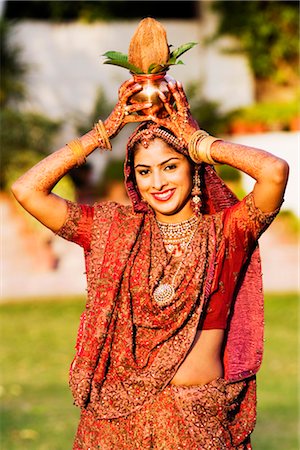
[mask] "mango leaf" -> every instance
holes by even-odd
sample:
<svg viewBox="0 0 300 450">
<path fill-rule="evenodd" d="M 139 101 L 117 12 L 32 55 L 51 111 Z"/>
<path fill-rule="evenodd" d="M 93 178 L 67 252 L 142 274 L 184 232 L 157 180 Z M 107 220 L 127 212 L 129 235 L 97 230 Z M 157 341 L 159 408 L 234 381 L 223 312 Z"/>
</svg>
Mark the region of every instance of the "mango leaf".
<svg viewBox="0 0 300 450">
<path fill-rule="evenodd" d="M 170 56 L 169 61 L 168 59 L 167 64 L 175 64 L 176 62 L 176 57 L 174 56 Z"/>
<path fill-rule="evenodd" d="M 149 74 L 153 73 L 158 73 L 162 72 L 167 69 L 165 64 L 163 64 L 163 65 L 154 63 L 150 65 L 147 72 Z"/>
<path fill-rule="evenodd" d="M 186 52 L 196 45 L 198 44 L 194 42 L 190 42 L 182 45 L 173 51 L 172 51 L 170 55 L 170 59 L 173 59 L 175 56 L 175 60 L 176 59 L 184 53 Z"/>
<path fill-rule="evenodd" d="M 128 61 L 128 56 L 125 54 L 121 52 L 113 51 L 108 51 L 101 56 L 106 56 L 104 57 L 115 60 L 123 60 L 123 59 Z"/>
<path fill-rule="evenodd" d="M 137 67 L 129 63 L 128 61 L 122 60 L 107 59 L 102 63 L 105 64 L 113 65 L 125 68 L 129 70 L 130 70 L 130 72 L 138 74 L 143 74 L 143 71 Z"/>
</svg>

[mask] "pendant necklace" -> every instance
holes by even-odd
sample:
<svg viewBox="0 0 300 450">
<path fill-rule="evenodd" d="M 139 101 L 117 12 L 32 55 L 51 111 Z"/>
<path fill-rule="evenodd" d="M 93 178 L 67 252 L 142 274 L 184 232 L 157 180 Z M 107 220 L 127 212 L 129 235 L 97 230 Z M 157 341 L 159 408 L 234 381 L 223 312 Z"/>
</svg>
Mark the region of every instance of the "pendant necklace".
<svg viewBox="0 0 300 450">
<path fill-rule="evenodd" d="M 157 221 L 157 223 L 162 235 L 165 248 L 168 253 L 172 253 L 176 250 L 184 252 L 188 245 L 190 236 L 196 227 L 197 229 L 198 218 L 194 214 L 192 217 L 182 222 L 174 224 L 170 224 L 164 223 Z"/>
<path fill-rule="evenodd" d="M 173 277 L 171 283 L 161 283 L 155 288 L 153 292 L 153 296 L 154 300 L 158 305 L 163 307 L 169 305 L 172 301 L 175 295 L 175 281 L 181 268 L 184 261 L 186 259 L 187 251 L 192 241 L 194 236 L 197 229 L 198 218 L 196 216 L 192 216 L 192 218 L 179 224 L 163 224 L 159 222 L 158 221 L 158 225 L 163 234 L 163 238 L 165 246 L 167 251 L 170 252 L 170 251 L 167 247 L 166 242 L 168 242 L 168 238 L 172 237 L 173 243 L 175 241 L 180 244 L 180 249 L 184 251 L 183 256 Z M 188 241 L 186 241 L 187 231 L 189 235 Z M 180 231 L 177 234 L 180 236 L 176 236 L 176 229 Z M 175 244 L 172 250 L 176 249 Z M 165 239 L 166 233 L 167 235 L 167 239 Z M 162 224 L 164 229 L 161 228 Z"/>
</svg>

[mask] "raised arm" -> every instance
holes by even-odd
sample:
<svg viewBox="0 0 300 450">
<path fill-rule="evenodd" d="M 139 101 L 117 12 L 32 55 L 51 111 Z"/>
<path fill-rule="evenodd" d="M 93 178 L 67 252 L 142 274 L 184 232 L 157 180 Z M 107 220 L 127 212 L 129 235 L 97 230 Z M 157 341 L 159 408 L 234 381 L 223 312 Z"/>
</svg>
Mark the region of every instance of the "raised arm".
<svg viewBox="0 0 300 450">
<path fill-rule="evenodd" d="M 132 80 L 128 80 L 121 87 L 119 91 L 119 101 L 109 117 L 104 122 L 104 128 L 102 134 L 98 132 L 96 127 L 78 139 L 76 145 L 66 145 L 42 160 L 18 179 L 12 186 L 12 192 L 17 200 L 29 213 L 46 226 L 55 232 L 59 230 L 63 224 L 65 220 L 67 212 L 67 204 L 66 200 L 52 193 L 51 191 L 61 178 L 65 175 L 73 168 L 84 162 L 85 158 L 97 148 L 100 147 L 106 148 L 108 143 L 104 137 L 111 138 L 115 136 L 126 123 L 144 120 L 142 116 L 128 114 L 152 105 L 144 104 L 129 105 L 128 100 L 132 95 L 140 90 L 141 86 L 137 84 Z"/>
<path fill-rule="evenodd" d="M 213 160 L 217 163 L 227 164 L 242 171 L 252 177 L 256 182 L 253 190 L 255 205 L 265 212 L 271 212 L 281 205 L 288 177 L 289 167 L 286 161 L 274 155 L 263 150 L 218 139 L 211 144 L 210 150 L 210 154 Z M 188 102 L 180 82 L 175 83 L 177 84 L 169 83 L 169 88 L 176 103 L 176 110 L 173 105 L 168 104 L 167 100 L 162 94 L 161 96 L 169 116 L 163 119 L 151 118 L 156 122 L 170 129 L 181 140 L 188 149 L 191 138 L 195 132 L 199 130 L 199 126 L 194 120 L 191 115 Z M 197 145 L 201 145 L 200 140 Z M 203 161 L 207 162 L 204 157 Z"/>
<path fill-rule="evenodd" d="M 227 164 L 244 172 L 256 180 L 253 191 L 255 205 L 264 212 L 271 212 L 281 205 L 283 198 L 288 178 L 289 167 L 286 161 L 263 150 L 226 141 L 218 140 L 213 143 L 211 149 L 211 156 L 217 162 Z"/>
</svg>

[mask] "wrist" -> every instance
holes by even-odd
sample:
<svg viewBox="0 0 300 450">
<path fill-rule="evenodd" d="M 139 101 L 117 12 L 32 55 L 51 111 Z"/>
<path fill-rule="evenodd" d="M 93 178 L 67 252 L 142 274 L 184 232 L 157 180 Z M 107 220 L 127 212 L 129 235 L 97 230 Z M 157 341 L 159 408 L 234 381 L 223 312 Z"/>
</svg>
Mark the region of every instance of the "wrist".
<svg viewBox="0 0 300 450">
<path fill-rule="evenodd" d="M 209 135 L 206 131 L 202 130 L 198 130 L 193 133 L 188 143 L 188 148 L 189 154 L 191 158 L 194 162 L 198 164 L 202 162 L 212 165 L 220 164 L 214 160 L 211 154 L 211 150 L 212 144 L 216 141 L 221 140 L 221 139 Z"/>
<path fill-rule="evenodd" d="M 97 134 L 95 130 L 93 129 L 92 129 L 80 138 L 81 141 L 84 148 L 86 152 L 86 156 L 87 156 L 100 146 L 99 145 Z"/>
<path fill-rule="evenodd" d="M 97 136 L 94 130 L 91 130 L 79 138 L 75 138 L 66 144 L 69 148 L 74 156 L 76 167 L 80 167 L 81 165 L 85 164 L 87 156 L 92 153 L 95 149 L 99 147 L 99 142 L 98 144 Z"/>
<path fill-rule="evenodd" d="M 112 148 L 107 131 L 104 124 L 100 119 L 94 126 L 93 130 L 96 136 L 96 137 L 98 144 L 97 146 L 102 149 L 105 149 L 112 150 Z"/>
</svg>

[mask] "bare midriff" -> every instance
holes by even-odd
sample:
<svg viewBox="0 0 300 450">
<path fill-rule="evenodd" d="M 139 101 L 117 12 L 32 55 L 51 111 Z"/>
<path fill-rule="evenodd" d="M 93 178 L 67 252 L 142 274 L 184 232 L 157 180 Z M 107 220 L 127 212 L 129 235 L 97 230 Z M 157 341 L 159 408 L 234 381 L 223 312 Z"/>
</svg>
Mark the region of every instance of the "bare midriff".
<svg viewBox="0 0 300 450">
<path fill-rule="evenodd" d="M 208 383 L 213 380 L 223 376 L 223 368 L 221 358 L 221 352 L 224 336 L 224 330 L 220 329 L 214 329 L 210 330 L 199 330 L 196 335 L 193 344 L 186 357 L 178 369 L 175 375 L 171 381 L 171 384 L 178 385 L 203 385 Z"/>
</svg>

